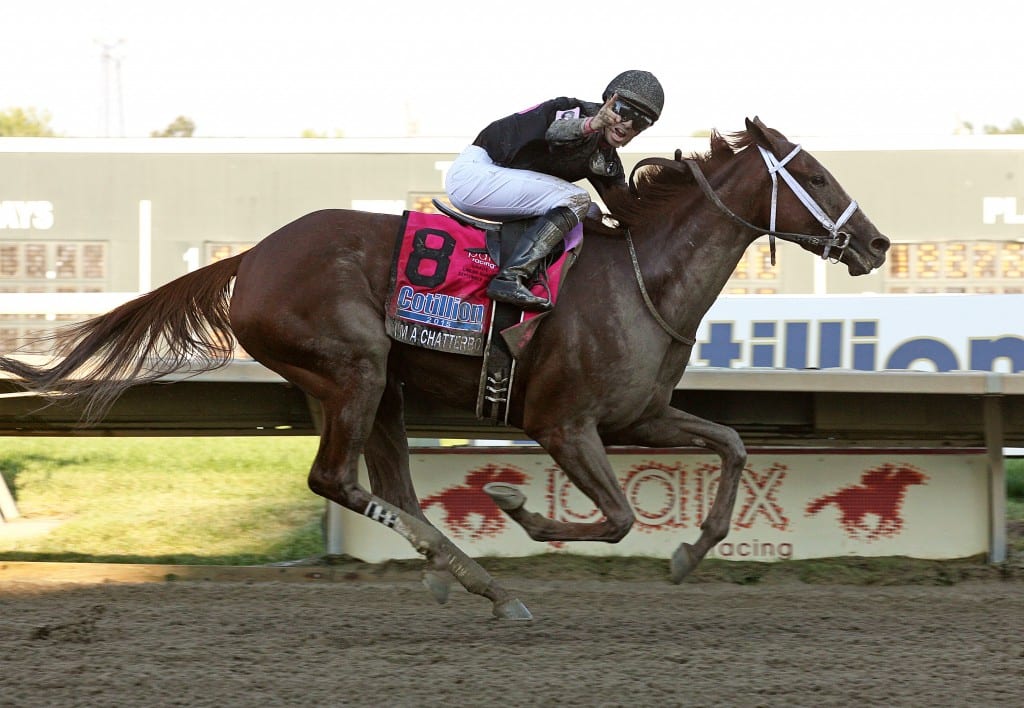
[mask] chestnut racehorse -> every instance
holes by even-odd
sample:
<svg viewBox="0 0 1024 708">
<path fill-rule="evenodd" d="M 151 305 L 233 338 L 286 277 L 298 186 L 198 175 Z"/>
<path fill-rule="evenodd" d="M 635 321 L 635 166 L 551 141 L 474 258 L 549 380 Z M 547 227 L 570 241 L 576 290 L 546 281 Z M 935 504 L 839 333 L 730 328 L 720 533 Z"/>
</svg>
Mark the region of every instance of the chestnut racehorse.
<svg viewBox="0 0 1024 708">
<path fill-rule="evenodd" d="M 606 456 L 605 445 L 710 448 L 721 458 L 721 479 L 696 543 L 681 543 L 670 562 L 671 578 L 679 583 L 727 533 L 747 452 L 735 430 L 670 407 L 670 398 L 687 365 L 698 326 L 752 241 L 765 234 L 791 241 L 822 257 L 845 264 L 850 275 L 866 274 L 883 264 L 889 243 L 817 159 L 755 118 L 739 134 L 713 134 L 707 155 L 642 160 L 629 189 L 605 201 L 618 223 L 587 221 L 585 244 L 559 295 L 559 301 L 518 358 L 508 419 L 544 448 L 578 488 L 602 511 L 602 520 L 584 523 L 557 521 L 527 510 L 524 497 L 510 484 L 489 485 L 486 492 L 537 541 L 620 541 L 631 528 L 635 516 Z M 104 314 L 57 333 L 58 357 L 50 367 L 34 367 L 12 358 L 0 357 L 0 368 L 18 376 L 27 389 L 82 398 L 97 416 L 127 387 L 179 370 L 206 371 L 228 363 L 236 340 L 254 358 L 319 401 L 323 410 L 323 436 L 308 479 L 314 492 L 391 527 L 428 558 L 434 593 L 443 601 L 449 572 L 468 590 L 491 600 L 496 617 L 528 620 L 529 610 L 423 517 L 412 482 L 403 414 L 403 385 L 443 403 L 475 411 L 481 360 L 396 343 L 385 334 L 384 317 L 398 216 L 337 209 L 311 212 L 268 236 L 249 251 L 199 269 Z M 356 476 L 360 453 L 365 457 L 372 489 L 361 487 Z"/>
</svg>

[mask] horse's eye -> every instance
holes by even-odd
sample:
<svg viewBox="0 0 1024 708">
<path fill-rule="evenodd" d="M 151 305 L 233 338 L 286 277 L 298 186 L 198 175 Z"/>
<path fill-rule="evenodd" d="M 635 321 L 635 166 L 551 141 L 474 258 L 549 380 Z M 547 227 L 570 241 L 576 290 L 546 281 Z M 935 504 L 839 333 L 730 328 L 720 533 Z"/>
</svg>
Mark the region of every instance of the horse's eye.
<svg viewBox="0 0 1024 708">
<path fill-rule="evenodd" d="M 825 177 L 821 175 L 813 175 L 809 180 L 811 185 L 815 187 L 822 187 L 826 185 L 827 181 Z"/>
</svg>

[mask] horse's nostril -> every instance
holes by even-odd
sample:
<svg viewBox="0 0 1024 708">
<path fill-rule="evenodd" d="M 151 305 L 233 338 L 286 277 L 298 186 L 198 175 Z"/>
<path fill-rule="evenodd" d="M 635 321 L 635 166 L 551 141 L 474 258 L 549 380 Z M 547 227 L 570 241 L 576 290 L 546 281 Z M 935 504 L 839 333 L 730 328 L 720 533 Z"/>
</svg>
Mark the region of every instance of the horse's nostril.
<svg viewBox="0 0 1024 708">
<path fill-rule="evenodd" d="M 871 240 L 870 245 L 872 251 L 884 253 L 888 251 L 891 245 L 891 241 L 883 235 Z"/>
</svg>

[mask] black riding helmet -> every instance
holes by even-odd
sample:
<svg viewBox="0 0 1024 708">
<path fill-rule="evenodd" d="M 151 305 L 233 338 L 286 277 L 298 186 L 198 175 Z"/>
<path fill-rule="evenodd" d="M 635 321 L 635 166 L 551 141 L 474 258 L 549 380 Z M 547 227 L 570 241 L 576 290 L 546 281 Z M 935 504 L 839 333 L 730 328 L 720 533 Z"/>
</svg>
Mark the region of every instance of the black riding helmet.
<svg viewBox="0 0 1024 708">
<path fill-rule="evenodd" d="M 664 104 L 664 92 L 662 86 L 656 77 L 651 73 L 646 71 L 633 69 L 622 72 L 609 83 L 603 94 L 603 100 L 606 101 L 614 94 L 641 110 L 653 122 L 659 118 Z"/>
</svg>

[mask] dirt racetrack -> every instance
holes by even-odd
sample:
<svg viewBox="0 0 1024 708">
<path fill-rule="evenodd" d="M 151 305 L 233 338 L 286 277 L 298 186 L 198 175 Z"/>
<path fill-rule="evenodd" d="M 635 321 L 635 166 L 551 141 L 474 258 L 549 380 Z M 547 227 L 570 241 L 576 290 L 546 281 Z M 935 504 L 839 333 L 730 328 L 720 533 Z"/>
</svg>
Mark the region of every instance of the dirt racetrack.
<svg viewBox="0 0 1024 708">
<path fill-rule="evenodd" d="M 7 706 L 274 706 L 302 705 L 431 706 L 495 705 L 625 706 L 1024 705 L 1024 582 L 991 578 L 944 585 L 813 585 L 792 580 L 744 585 L 728 582 L 670 584 L 662 579 L 607 580 L 509 577 L 502 578 L 535 613 L 533 622 L 503 622 L 491 619 L 489 603 L 459 590 L 440 608 L 411 576 L 382 581 L 79 583 L 2 580 L 0 588 L 0 704 Z"/>
</svg>

